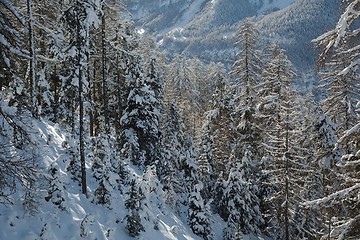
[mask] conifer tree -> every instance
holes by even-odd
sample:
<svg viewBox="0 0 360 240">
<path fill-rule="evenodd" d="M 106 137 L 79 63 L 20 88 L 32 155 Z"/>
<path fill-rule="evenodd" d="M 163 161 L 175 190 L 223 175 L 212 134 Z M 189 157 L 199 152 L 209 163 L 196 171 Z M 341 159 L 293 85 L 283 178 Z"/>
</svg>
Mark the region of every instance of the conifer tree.
<svg viewBox="0 0 360 240">
<path fill-rule="evenodd" d="M 97 180 L 98 184 L 99 184 L 94 193 L 94 199 L 96 203 L 104 205 L 111 208 L 111 193 L 114 188 L 114 182 L 112 182 L 110 178 L 114 175 L 113 170 L 111 163 L 111 149 L 109 145 L 108 137 L 104 134 L 99 136 L 95 141 L 93 150 L 94 158 L 92 165 L 93 176 Z"/>
<path fill-rule="evenodd" d="M 152 83 L 153 79 L 147 79 L 143 74 L 139 60 L 136 60 L 131 67 L 127 80 L 128 87 L 130 91 L 127 100 L 126 107 L 121 118 L 121 122 L 123 129 L 122 134 L 123 148 L 122 152 L 126 154 L 125 158 L 129 160 L 134 164 L 140 166 L 148 165 L 154 163 L 155 149 L 158 142 L 159 132 L 158 128 L 160 111 L 159 106 L 160 106 L 159 99 L 155 96 L 155 92 L 159 89 L 153 89 L 154 85 Z"/>
<path fill-rule="evenodd" d="M 359 64 L 359 49 L 358 26 L 360 1 L 356 0 L 343 0 L 344 11 L 334 29 L 331 30 L 315 39 L 314 41 L 321 50 L 318 63 L 324 70 L 322 76 L 322 87 L 326 89 L 328 94 L 322 105 L 323 109 L 339 127 L 337 133 L 340 137 L 332 153 L 334 156 L 343 149 L 344 153 L 340 161 L 337 162 L 332 173 L 336 176 L 337 188 L 333 188 L 325 193 L 325 197 L 310 201 L 304 204 L 316 209 L 330 209 L 330 213 L 328 223 L 328 230 L 326 234 L 327 238 L 350 239 L 359 237 L 359 204 L 357 204 L 355 195 L 359 193 L 358 175 L 359 163 L 358 165 L 359 152 L 358 125 L 359 116 L 356 115 L 356 104 L 358 104 L 360 93 L 359 74 L 358 70 Z"/>
<path fill-rule="evenodd" d="M 224 239 L 233 239 L 239 230 L 242 234 L 260 234 L 260 227 L 263 221 L 260 211 L 260 201 L 257 195 L 258 189 L 256 185 L 251 179 L 250 175 L 252 174 L 254 165 L 250 151 L 246 151 L 244 157 L 240 160 L 232 160 L 236 162 L 231 169 L 222 201 L 222 206 L 226 207 L 227 215 L 227 224 L 224 231 Z M 232 153 L 232 157 L 236 157 Z"/>
<path fill-rule="evenodd" d="M 254 25 L 249 19 L 245 19 L 241 25 L 237 33 L 235 45 L 240 48 L 240 52 L 237 57 L 237 59 L 234 63 L 231 70 L 230 75 L 235 78 L 235 82 L 233 86 L 234 90 L 234 104 L 238 111 L 240 111 L 243 109 L 247 109 L 254 110 L 257 102 L 256 95 L 256 91 L 255 87 L 260 80 L 260 69 L 262 64 L 260 58 L 260 52 L 256 48 L 256 43 L 258 35 L 258 31 Z M 243 112 L 239 113 L 242 114 Z"/>
<path fill-rule="evenodd" d="M 220 174 L 224 174 L 225 179 L 229 171 L 228 163 L 230 155 L 233 138 L 233 128 L 231 120 L 231 107 L 229 103 L 230 99 L 228 95 L 229 91 L 229 85 L 227 82 L 226 77 L 222 73 L 215 82 L 215 89 L 212 97 L 210 109 L 209 111 L 205 113 L 205 122 L 203 126 L 202 137 L 202 142 L 201 157 L 206 158 L 213 175 L 211 175 L 211 179 L 214 183 Z"/>
<path fill-rule="evenodd" d="M 186 134 L 184 125 L 177 111 L 175 102 L 173 102 L 165 113 L 163 124 L 161 131 L 162 137 L 162 141 L 161 145 L 163 150 L 161 159 L 159 160 L 157 168 L 159 177 L 163 182 L 165 190 L 165 194 L 168 195 L 169 200 L 171 199 L 176 202 L 174 203 L 175 207 L 182 203 L 186 203 L 188 194 L 197 178 L 196 174 L 197 168 L 195 161 L 197 156 L 196 156 L 193 144 L 189 136 Z"/>
<path fill-rule="evenodd" d="M 195 234 L 201 237 L 206 240 L 214 239 L 214 234 L 211 228 L 211 222 L 209 209 L 203 198 L 202 198 L 200 193 L 202 190 L 203 186 L 201 182 L 200 182 L 194 186 L 194 191 L 190 193 L 189 197 L 188 210 L 188 221 L 191 228 Z"/>
<path fill-rule="evenodd" d="M 66 210 L 65 203 L 64 190 L 65 192 L 64 184 L 61 179 L 61 175 L 59 167 L 54 163 L 50 166 L 49 171 L 49 187 L 48 194 L 45 198 L 46 201 L 51 201 L 54 205 L 58 206 L 61 210 Z"/>
<path fill-rule="evenodd" d="M 251 153 L 255 165 L 258 165 L 263 154 L 262 151 L 262 138 L 261 119 L 256 112 L 256 107 L 258 99 L 256 86 L 260 80 L 260 68 L 262 64 L 260 60 L 261 53 L 256 48 L 256 43 L 258 32 L 252 22 L 248 19 L 246 19 L 239 29 L 235 45 L 241 47 L 241 50 L 238 56 L 238 60 L 233 64 L 231 73 L 229 74 L 236 78 L 234 85 L 232 86 L 235 90 L 232 101 L 234 103 L 232 116 L 234 127 L 235 145 L 236 151 L 233 151 L 235 158 L 242 159 L 247 151 Z M 255 181 L 255 168 L 251 175 Z"/>
<path fill-rule="evenodd" d="M 264 91 L 260 92 L 259 110 L 263 114 L 265 130 L 267 137 L 265 140 L 265 151 L 268 156 L 267 164 L 262 166 L 264 174 L 269 176 L 270 185 L 262 186 L 269 189 L 264 191 L 273 192 L 266 201 L 266 205 L 265 209 L 270 209 L 272 219 L 268 219 L 268 232 L 278 237 L 286 239 L 301 233 L 296 232 L 294 222 L 294 213 L 297 207 L 302 200 L 299 190 L 304 187 L 303 171 L 309 171 L 307 161 L 304 155 L 304 150 L 301 145 L 300 140 L 301 133 L 300 113 L 295 94 L 291 88 L 291 84 L 293 73 L 291 69 L 291 63 L 287 58 L 284 51 L 276 44 L 271 47 L 271 57 L 265 68 L 263 77 L 265 86 Z"/>
<path fill-rule="evenodd" d="M 328 94 L 322 104 L 324 111 L 335 123 L 339 125 L 338 134 L 348 129 L 356 123 L 355 105 L 360 97 L 360 88 L 358 68 L 359 68 L 359 39 L 357 22 L 359 18 L 358 13 L 360 6 L 359 0 L 342 0 L 345 10 L 339 19 L 335 28 L 313 40 L 321 50 L 320 54 L 318 64 L 321 69 L 322 83 L 320 87 L 327 90 Z"/>
<path fill-rule="evenodd" d="M 5 0 L 1 0 L 0 3 L 0 19 L 2 23 L 0 28 L 2 39 L 0 43 L 1 56 L 0 61 L 1 72 L 0 73 L 0 89 L 7 89 L 6 96 L 3 90 L 1 98 L 3 100 L 8 99 L 8 104 L 23 110 L 28 104 L 26 96 L 27 92 L 25 80 L 22 76 L 24 76 L 24 71 L 21 66 L 21 64 L 26 65 L 26 61 L 27 55 L 22 52 L 22 45 L 24 41 L 24 37 L 21 32 L 21 26 L 26 26 L 26 20 L 23 14 L 13 2 Z"/>
<path fill-rule="evenodd" d="M 145 231 L 144 227 L 141 222 L 140 212 L 141 208 L 141 203 L 144 197 L 142 190 L 137 185 L 135 180 L 133 179 L 130 183 L 129 187 L 130 187 L 129 191 L 125 194 L 127 194 L 127 198 L 125 202 L 125 207 L 127 208 L 129 212 L 127 216 L 126 215 L 127 220 L 127 224 L 126 229 L 128 230 L 129 234 L 131 237 L 135 237 L 139 235 L 141 231 Z"/>
<path fill-rule="evenodd" d="M 167 93 L 166 97 L 169 101 L 176 100 L 179 113 L 182 117 L 187 131 L 194 133 L 194 121 L 196 121 L 193 117 L 197 115 L 198 106 L 199 92 L 195 84 L 196 79 L 197 75 L 192 65 L 191 60 L 179 55 L 176 55 L 166 69 L 166 76 L 165 89 Z"/>
</svg>

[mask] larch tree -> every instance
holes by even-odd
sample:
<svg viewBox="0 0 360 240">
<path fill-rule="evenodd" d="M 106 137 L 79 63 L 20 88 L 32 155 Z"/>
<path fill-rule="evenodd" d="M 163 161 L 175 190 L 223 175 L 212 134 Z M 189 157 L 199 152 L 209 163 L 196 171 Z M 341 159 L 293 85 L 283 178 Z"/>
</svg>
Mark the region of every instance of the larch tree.
<svg viewBox="0 0 360 240">
<path fill-rule="evenodd" d="M 171 102 L 173 98 L 177 101 L 178 109 L 180 114 L 183 118 L 183 120 L 188 131 L 194 132 L 194 119 L 193 114 L 198 107 L 197 105 L 198 103 L 199 92 L 195 84 L 196 79 L 197 75 L 194 68 L 190 65 L 191 61 L 190 59 L 186 59 L 185 57 L 180 55 L 176 55 L 171 62 L 170 62 L 165 70 L 165 75 L 166 79 L 165 84 L 165 92 L 168 92 L 165 96 L 165 101 Z"/>
<path fill-rule="evenodd" d="M 359 28 L 357 24 L 359 17 L 360 2 L 357 0 L 344 0 L 343 3 L 345 9 L 334 29 L 327 32 L 313 40 L 321 50 L 318 63 L 320 70 L 320 74 L 322 78 L 322 85 L 319 86 L 327 91 L 327 96 L 323 102 L 323 106 L 324 111 L 335 123 L 339 125 L 338 134 L 348 129 L 356 123 L 355 105 L 360 97 L 359 67 L 360 63 L 359 51 L 360 47 L 359 32 Z"/>
<path fill-rule="evenodd" d="M 291 88 L 291 84 L 293 75 L 292 66 L 285 53 L 276 43 L 270 49 L 271 57 L 265 67 L 263 77 L 264 91 L 260 93 L 259 110 L 262 114 L 264 119 L 264 127 L 266 135 L 264 142 L 266 158 L 268 159 L 261 169 L 268 178 L 269 183 L 265 186 L 271 193 L 267 198 L 265 202 L 266 207 L 271 212 L 270 217 L 267 221 L 268 232 L 273 235 L 285 239 L 290 239 L 290 236 L 297 236 L 302 233 L 298 232 L 294 223 L 294 215 L 301 200 L 300 195 L 298 191 L 303 187 L 304 183 L 302 177 L 303 172 L 307 171 L 306 166 L 306 159 L 303 155 L 304 151 L 301 147 L 299 139 L 302 133 L 301 129 L 299 111 L 297 104 L 296 95 Z"/>
<path fill-rule="evenodd" d="M 359 53 L 360 45 L 358 20 L 359 22 L 360 0 L 345 0 L 342 1 L 345 8 L 336 25 L 335 28 L 320 36 L 313 41 L 320 47 L 319 66 L 324 68 L 323 80 L 324 84 L 322 85 L 327 91 L 327 96 L 323 103 L 324 111 L 340 126 L 337 132 L 339 139 L 334 151 L 343 149 L 344 153 L 341 159 L 336 165 L 336 176 L 342 176 L 342 182 L 337 189 L 333 189 L 322 198 L 306 202 L 305 205 L 315 208 L 331 207 L 340 211 L 333 212 L 332 222 L 329 221 L 329 226 L 327 237 L 341 239 L 354 239 L 360 237 L 359 229 L 360 223 L 358 197 L 360 187 L 358 178 L 359 170 L 359 117 L 356 113 L 359 104 L 358 102 L 360 98 L 359 67 L 360 62 Z"/>
</svg>

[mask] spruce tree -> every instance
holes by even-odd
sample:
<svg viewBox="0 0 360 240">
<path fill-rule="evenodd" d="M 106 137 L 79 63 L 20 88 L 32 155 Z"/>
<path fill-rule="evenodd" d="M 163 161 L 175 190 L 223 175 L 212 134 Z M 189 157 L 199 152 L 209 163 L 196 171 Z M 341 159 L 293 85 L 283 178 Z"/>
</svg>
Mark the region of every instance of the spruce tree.
<svg viewBox="0 0 360 240">
<path fill-rule="evenodd" d="M 113 170 L 111 163 L 111 149 L 110 149 L 108 137 L 104 134 L 105 135 L 100 136 L 96 139 L 94 144 L 93 151 L 94 157 L 91 169 L 92 169 L 94 178 L 98 181 L 98 186 L 94 192 L 94 200 L 97 204 L 101 204 L 111 208 L 111 194 L 114 189 L 116 182 L 111 182 L 111 178 L 113 174 Z"/>
<path fill-rule="evenodd" d="M 188 212 L 188 219 L 189 225 L 193 232 L 197 235 L 201 237 L 206 240 L 214 239 L 214 235 L 213 231 L 211 227 L 211 222 L 209 209 L 203 198 L 202 198 L 200 193 L 202 190 L 203 186 L 201 182 L 200 182 L 194 186 L 194 191 L 189 193 Z"/>
<path fill-rule="evenodd" d="M 251 179 L 251 174 L 253 171 L 254 164 L 255 164 L 250 151 L 246 151 L 245 154 L 241 160 L 237 159 L 232 160 L 236 162 L 231 169 L 222 201 L 222 205 L 226 208 L 227 214 L 227 224 L 224 231 L 224 239 L 233 239 L 239 230 L 242 234 L 260 234 L 260 227 L 263 223 L 262 216 L 260 210 L 260 201 L 257 195 L 258 188 L 255 183 Z M 235 158 L 234 154 L 231 156 Z"/>
<path fill-rule="evenodd" d="M 161 129 L 162 139 L 161 145 L 163 150 L 161 158 L 157 164 L 158 175 L 164 185 L 166 195 L 168 195 L 169 200 L 171 199 L 175 201 L 174 205 L 177 207 L 180 203 L 187 203 L 187 196 L 197 178 L 196 172 L 198 168 L 195 161 L 197 157 L 190 137 L 186 134 L 184 125 L 177 111 L 175 102 L 173 102 L 165 113 L 163 121 L 163 125 Z"/>
<path fill-rule="evenodd" d="M 129 187 L 130 187 L 128 192 L 126 193 L 127 197 L 125 202 L 125 206 L 128 211 L 128 213 L 126 217 L 127 221 L 126 229 L 127 229 L 129 234 L 131 237 L 135 237 L 139 235 L 141 231 L 145 231 L 144 227 L 141 222 L 140 212 L 141 208 L 141 203 L 144 197 L 142 190 L 137 185 L 135 180 L 133 179 L 130 183 Z"/>
<path fill-rule="evenodd" d="M 61 210 L 66 210 L 65 201 L 64 190 L 65 192 L 64 183 L 62 182 L 60 170 L 56 163 L 54 163 L 50 166 L 49 171 L 49 179 L 48 177 L 49 185 L 48 196 L 44 197 L 46 201 L 51 201 L 54 205 L 58 206 Z"/>
<path fill-rule="evenodd" d="M 141 62 L 140 56 L 133 58 L 133 62 L 128 66 L 126 78 L 127 89 L 129 90 L 124 110 L 120 122 L 123 129 L 121 135 L 124 157 L 129 160 L 134 164 L 140 166 L 152 165 L 156 159 L 156 147 L 159 142 L 159 122 L 161 102 L 159 92 L 161 92 L 160 78 L 155 74 L 156 68 L 154 59 L 150 63 L 150 70 L 148 75 L 144 75 L 144 67 Z M 135 51 L 133 55 L 138 55 Z"/>
</svg>

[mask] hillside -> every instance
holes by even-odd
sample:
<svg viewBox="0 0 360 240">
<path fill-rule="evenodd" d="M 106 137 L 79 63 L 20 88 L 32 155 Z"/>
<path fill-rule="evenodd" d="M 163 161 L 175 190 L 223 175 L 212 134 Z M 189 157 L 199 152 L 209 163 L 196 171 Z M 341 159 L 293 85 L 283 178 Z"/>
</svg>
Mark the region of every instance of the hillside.
<svg viewBox="0 0 360 240">
<path fill-rule="evenodd" d="M 360 239 L 360 71 L 360 13 L 360 0 L 342 0 L 343 9 L 338 13 L 338 0 L 129 0 L 127 10 L 119 1 L 80 0 L 74 1 L 0 1 L 0 240 L 131 240 L 187 240 Z M 315 60 L 319 58 L 318 73 L 314 74 Z M 316 54 L 315 45 L 319 48 L 321 54 Z"/>
<path fill-rule="evenodd" d="M 88 199 L 83 195 L 78 184 L 68 172 L 67 168 L 68 160 L 72 158 L 64 147 L 69 134 L 65 129 L 47 121 L 28 118 L 27 125 L 32 126 L 30 136 L 36 147 L 32 153 L 38 156 L 36 160 L 38 176 L 38 180 L 31 190 L 31 201 L 34 205 L 25 201 L 27 192 L 23 192 L 19 186 L 20 191 L 11 197 L 13 204 L 0 204 L 0 239 L 5 240 L 45 239 L 49 240 L 78 239 L 130 239 L 126 230 L 126 211 L 124 205 L 128 188 L 123 188 L 119 191 L 114 190 L 111 196 L 111 205 L 107 207 L 94 203 L 94 192 L 98 186 L 92 175 L 88 176 Z M 148 190 L 149 186 L 156 186 L 156 179 L 150 174 L 144 175 L 134 166 L 129 165 L 126 170 L 137 182 L 141 183 L 141 187 L 146 195 L 146 202 L 143 202 L 143 209 L 141 215 L 145 231 L 141 233 L 139 239 L 149 240 L 156 239 L 182 239 L 195 240 L 200 238 L 193 234 L 185 220 L 166 205 L 163 197 L 164 193 L 159 186 L 153 194 Z M 49 201 L 45 200 L 49 197 L 48 181 L 54 177 L 49 169 L 57 169 L 58 182 L 56 186 L 61 192 L 60 198 L 61 204 L 56 204 L 56 200 Z M 86 164 L 88 173 L 91 173 L 92 158 L 88 156 Z M 28 205 L 23 205 L 24 200 Z"/>
<path fill-rule="evenodd" d="M 340 5 L 339 0 L 319 0 L 257 1 L 248 0 L 240 1 L 224 0 L 226 1 L 195 1 L 192 5 L 187 1 L 171 1 L 171 4 L 157 6 L 156 4 L 151 4 L 152 8 L 146 8 L 147 5 L 137 2 L 136 7 L 129 7 L 135 18 L 136 24 L 156 37 L 164 50 L 171 54 L 182 53 L 189 56 L 195 56 L 206 61 L 212 61 L 230 64 L 234 61 L 235 55 L 233 44 L 235 40 L 234 35 L 241 20 L 247 17 L 253 17 L 261 34 L 260 41 L 263 46 L 272 41 L 279 41 L 280 45 L 286 50 L 291 61 L 300 72 L 310 72 L 314 69 L 317 56 L 317 51 L 311 41 L 335 25 L 340 13 Z M 166 22 L 166 26 L 156 24 L 155 15 L 161 24 Z M 147 11 L 151 11 L 151 15 L 140 16 Z M 196 4 L 196 8 L 191 7 Z"/>
</svg>

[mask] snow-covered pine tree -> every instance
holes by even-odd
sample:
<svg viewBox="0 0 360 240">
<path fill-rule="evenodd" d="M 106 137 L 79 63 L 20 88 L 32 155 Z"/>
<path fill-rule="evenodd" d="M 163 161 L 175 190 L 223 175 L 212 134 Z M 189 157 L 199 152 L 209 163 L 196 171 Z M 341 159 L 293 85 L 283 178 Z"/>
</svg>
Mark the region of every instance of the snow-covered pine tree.
<svg viewBox="0 0 360 240">
<path fill-rule="evenodd" d="M 129 95 L 130 90 L 127 78 L 131 71 L 132 63 L 138 56 L 137 54 L 133 55 L 133 52 L 139 47 L 138 36 L 132 22 L 123 20 L 119 20 L 109 27 L 108 31 L 108 52 L 107 56 L 109 59 L 109 65 L 108 70 L 109 78 L 113 80 L 108 83 L 109 96 L 109 109 L 113 114 L 109 114 L 110 121 L 114 125 L 118 143 L 121 143 L 120 139 L 122 128 L 121 118 L 126 107 L 127 102 L 127 98 Z M 118 10 L 122 6 L 115 6 L 111 10 L 112 14 L 108 14 L 109 18 L 113 14 L 117 14 Z M 121 149 L 121 144 L 118 145 Z"/>
<path fill-rule="evenodd" d="M 214 184 L 213 177 L 214 179 L 213 173 L 214 175 L 212 168 L 209 163 L 210 160 L 211 162 L 212 156 L 212 135 L 211 137 L 210 132 L 207 128 L 203 133 L 201 141 L 201 150 L 200 148 L 201 153 L 198 160 L 199 171 L 198 175 L 199 179 L 203 184 L 203 189 L 204 189 L 201 193 L 203 197 L 206 201 L 210 200 L 213 196 L 212 197 L 213 191 L 213 182 Z"/>
<path fill-rule="evenodd" d="M 262 216 L 260 210 L 260 201 L 257 195 L 258 191 L 258 188 L 255 183 L 251 178 L 255 162 L 252 158 L 253 157 L 250 151 L 246 151 L 245 154 L 240 161 L 233 152 L 231 157 L 235 163 L 231 169 L 222 201 L 222 205 L 227 209 L 227 224 L 224 233 L 224 239 L 234 239 L 235 233 L 239 231 L 243 234 L 260 234 L 260 227 L 263 223 Z"/>
<path fill-rule="evenodd" d="M 49 174 L 48 178 L 49 184 L 48 194 L 45 198 L 46 201 L 51 201 L 54 205 L 58 206 L 61 210 L 65 210 L 67 209 L 65 201 L 65 197 L 64 192 L 65 191 L 64 184 L 61 178 L 61 173 L 59 168 L 57 164 L 53 162 L 49 168 Z"/>
<path fill-rule="evenodd" d="M 139 188 L 135 180 L 133 179 L 130 183 L 129 187 L 130 187 L 128 192 L 126 193 L 127 197 L 125 202 L 125 206 L 128 211 L 128 213 L 126 217 L 127 222 L 126 229 L 128 230 L 129 234 L 131 237 L 135 237 L 139 235 L 141 231 L 144 231 L 144 227 L 141 222 L 140 211 L 142 209 L 141 204 L 142 206 L 141 202 L 143 201 L 144 195 L 141 188 Z"/>
<path fill-rule="evenodd" d="M 213 173 L 211 180 L 215 182 L 220 174 L 223 174 L 225 178 L 226 178 L 230 169 L 228 165 L 231 149 L 231 144 L 233 140 L 233 135 L 232 131 L 233 129 L 231 119 L 231 108 L 229 104 L 230 97 L 228 96 L 229 90 L 229 86 L 225 74 L 220 74 L 216 77 L 215 84 L 215 89 L 212 97 L 210 109 L 209 111 L 205 113 L 205 121 L 202 132 L 202 142 L 201 144 L 204 149 L 201 150 L 201 155 L 207 158 L 207 160 Z"/>
<path fill-rule="evenodd" d="M 124 153 L 124 157 L 134 164 L 140 166 L 149 165 L 154 163 L 157 157 L 156 148 L 159 142 L 159 123 L 161 103 L 160 94 L 162 91 L 160 77 L 156 72 L 157 71 L 154 58 L 150 63 L 148 76 L 144 71 L 145 66 L 144 66 L 139 54 L 135 50 L 132 53 L 132 60 L 127 67 L 126 74 L 126 87 L 129 91 L 126 99 L 125 108 L 120 121 L 122 129 L 121 137 L 122 153 Z"/>
<path fill-rule="evenodd" d="M 157 163 L 158 175 L 164 185 L 164 190 L 168 200 L 171 200 L 173 206 L 176 210 L 180 203 L 186 204 L 188 194 L 191 189 L 195 179 L 198 177 L 196 175 L 197 165 L 195 164 L 196 156 L 192 142 L 187 135 L 185 131 L 185 127 L 177 111 L 176 104 L 174 101 L 169 107 L 169 109 L 164 111 L 165 115 L 162 121 L 163 125 L 161 129 L 162 143 L 161 141 L 162 157 Z"/>
<path fill-rule="evenodd" d="M 58 121 L 57 116 L 59 99 L 60 95 L 61 81 L 60 79 L 62 70 L 61 69 L 64 63 L 64 47 L 65 39 L 63 34 L 64 32 L 63 24 L 60 24 L 59 18 L 62 14 L 64 6 L 58 1 L 50 0 L 39 4 L 33 3 L 34 30 L 36 62 L 36 81 L 34 85 L 35 88 L 34 93 L 34 99 L 38 113 L 42 117 L 50 119 L 56 122 Z"/>
<path fill-rule="evenodd" d="M 109 137 L 105 134 L 101 134 L 103 135 L 98 136 L 94 141 L 93 151 L 94 157 L 91 169 L 92 169 L 94 178 L 96 179 L 99 185 L 94 192 L 94 201 L 99 204 L 105 205 L 106 207 L 111 208 L 111 194 L 114 189 L 116 182 L 111 179 L 114 174 L 114 170 L 111 163 L 111 158 L 113 157 L 111 154 L 111 149 L 109 143 Z"/>
<path fill-rule="evenodd" d="M 211 225 L 210 211 L 209 207 L 201 196 L 201 192 L 203 188 L 202 182 L 198 182 L 194 187 L 194 190 L 189 194 L 188 207 L 188 219 L 189 225 L 193 232 L 197 235 L 201 237 L 205 240 L 210 240 L 214 239 L 214 234 Z"/>
<path fill-rule="evenodd" d="M 107 1 L 109 2 L 100 1 L 100 5 L 99 28 L 92 30 L 91 35 L 93 40 L 91 45 L 94 52 L 90 58 L 89 66 L 91 66 L 89 100 L 93 107 L 90 113 L 89 129 L 91 136 L 96 136 L 105 131 L 108 135 L 111 128 L 114 127 L 119 136 L 119 124 L 124 103 L 128 93 L 125 89 L 125 77 L 124 70 L 126 67 L 129 56 L 133 49 L 130 49 L 128 41 L 134 33 L 131 23 L 128 27 L 126 20 L 114 17 L 124 9 L 123 3 L 116 1 Z M 121 102 L 120 107 L 117 106 L 118 102 Z M 137 42 L 130 39 L 130 42 Z"/>
</svg>

